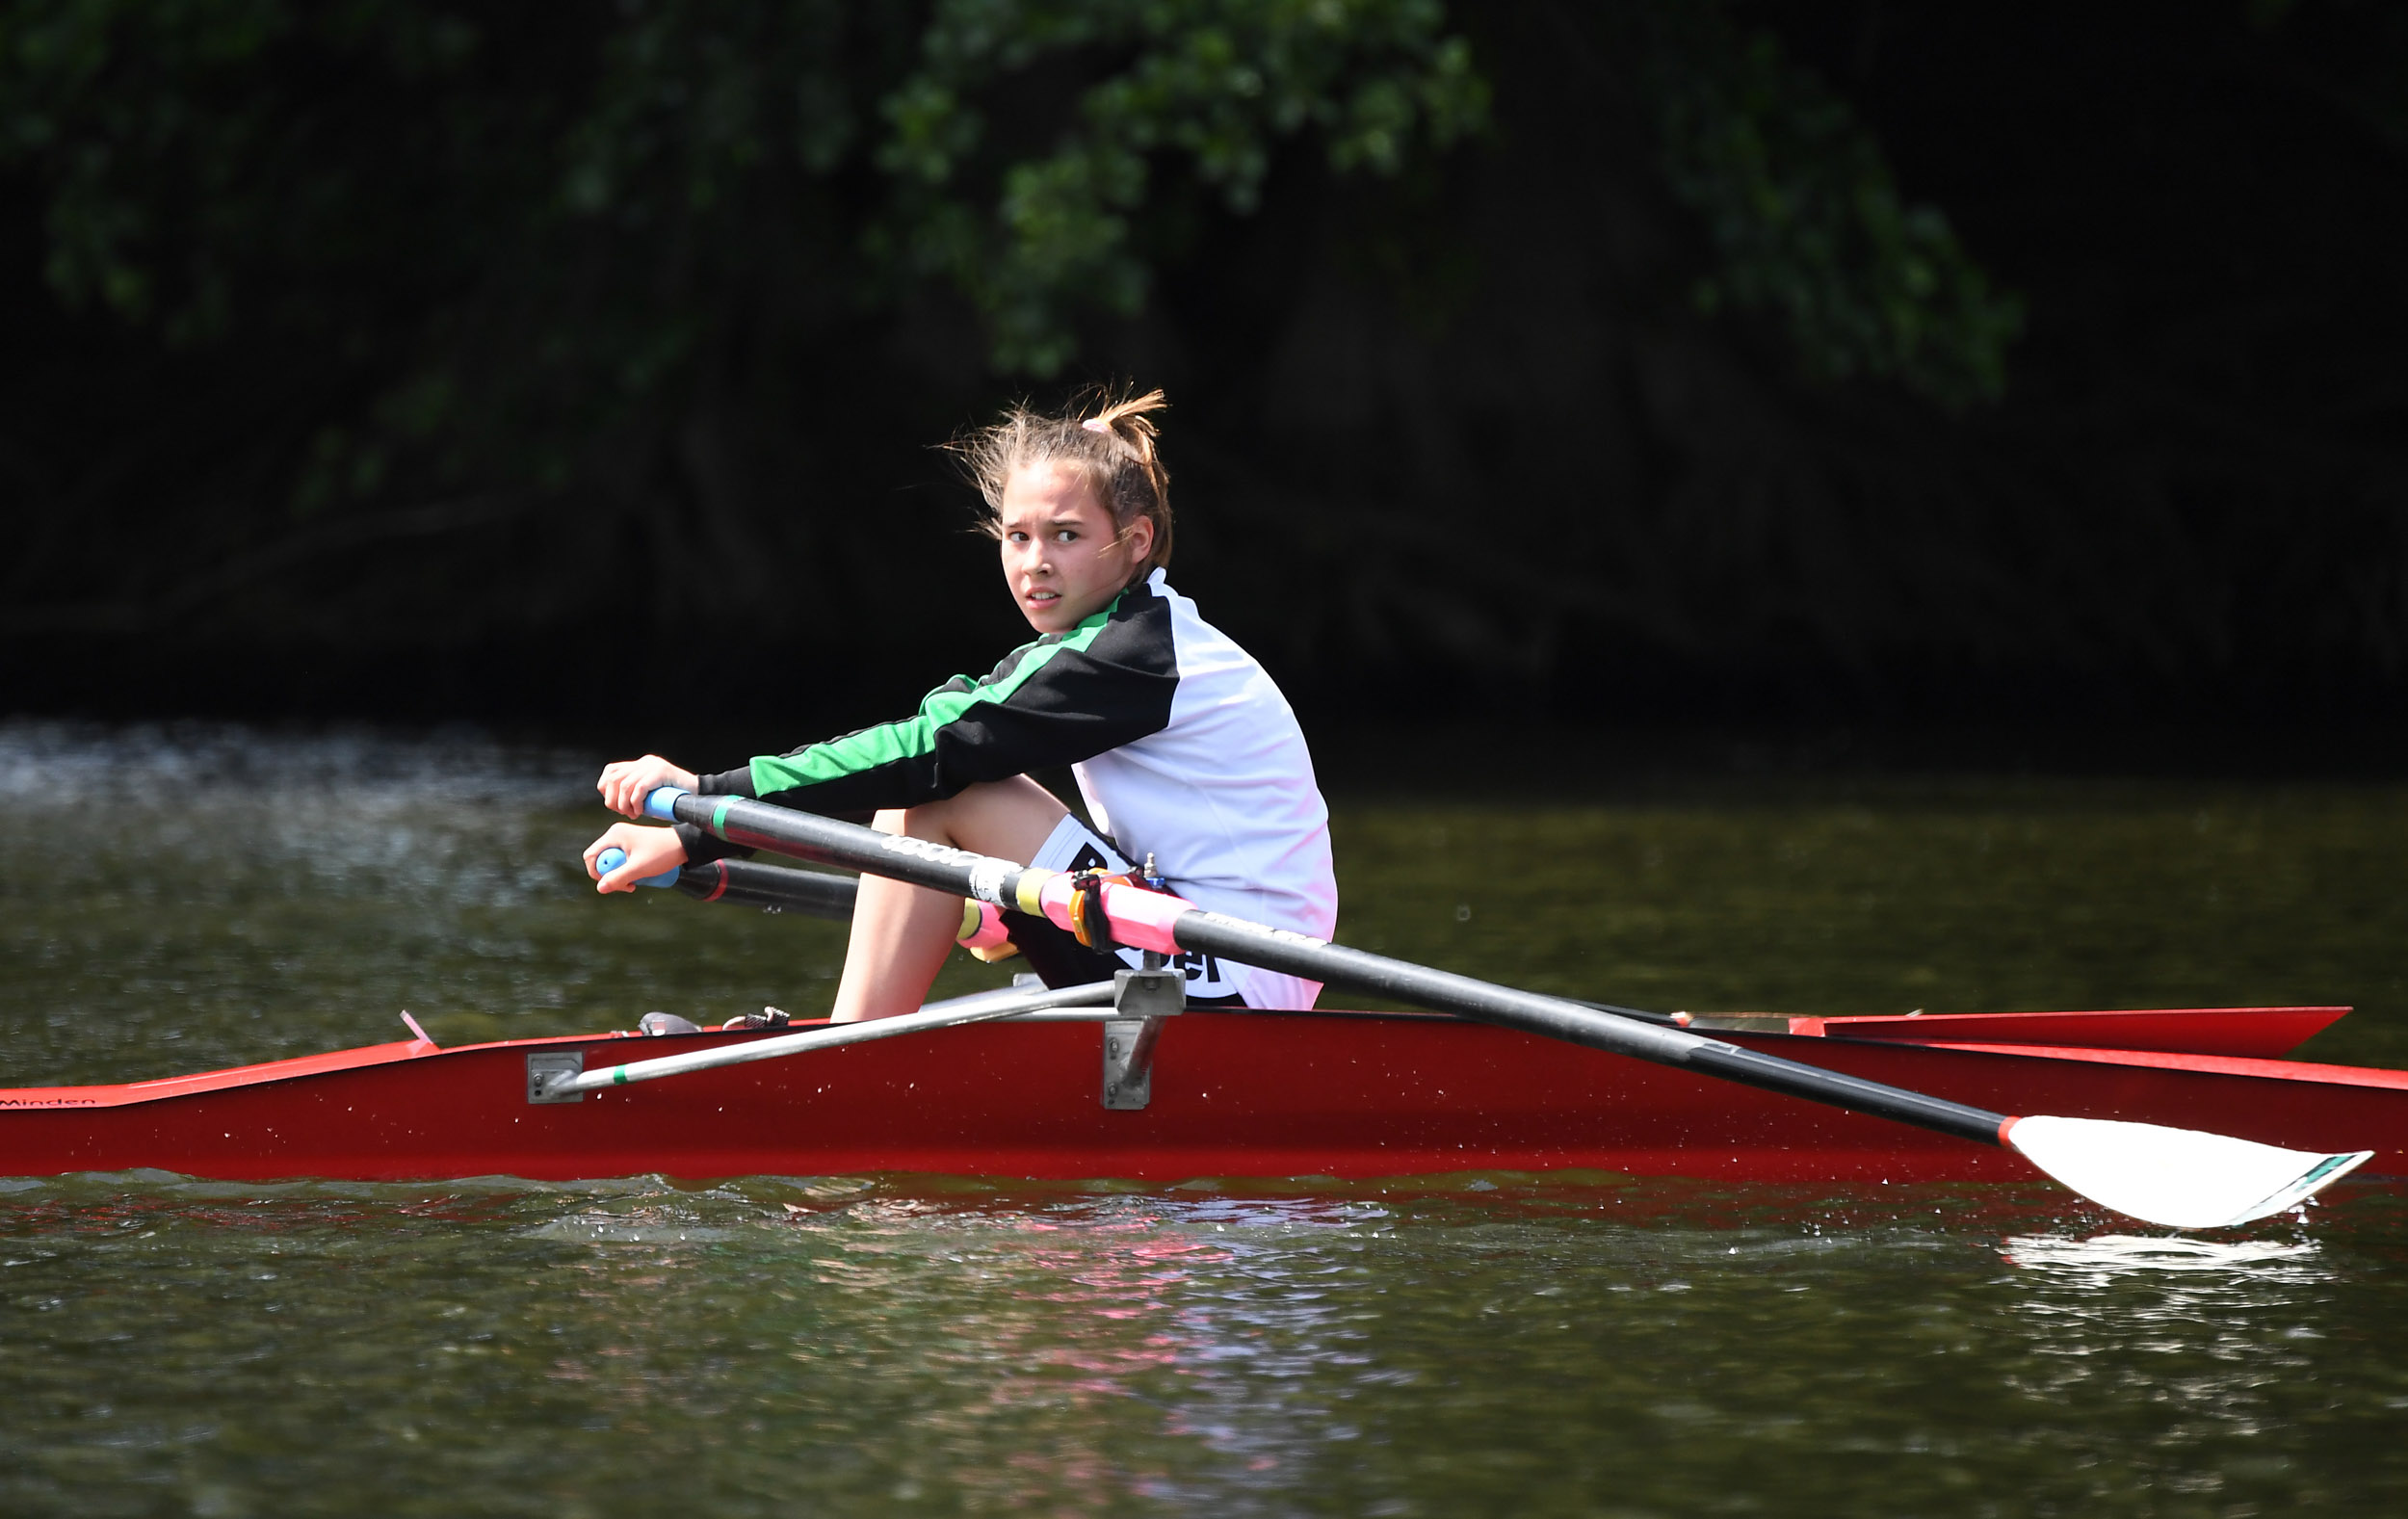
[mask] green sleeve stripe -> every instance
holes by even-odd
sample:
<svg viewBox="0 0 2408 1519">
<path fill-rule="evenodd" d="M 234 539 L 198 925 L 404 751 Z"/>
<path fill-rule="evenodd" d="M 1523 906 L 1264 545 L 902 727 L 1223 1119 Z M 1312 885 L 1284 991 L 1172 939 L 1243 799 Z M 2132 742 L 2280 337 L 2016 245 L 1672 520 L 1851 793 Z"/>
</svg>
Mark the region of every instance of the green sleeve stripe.
<svg viewBox="0 0 2408 1519">
<path fill-rule="evenodd" d="M 1003 703 L 1044 667 L 1064 651 L 1084 652 L 1102 632 L 1119 600 L 1091 615 L 1060 641 L 1034 647 L 1003 680 L 973 685 L 967 692 L 944 687 L 928 694 L 913 718 L 875 726 L 786 755 L 754 757 L 749 764 L 754 795 L 764 797 L 878 769 L 933 752 L 938 732 L 982 703 Z"/>
</svg>

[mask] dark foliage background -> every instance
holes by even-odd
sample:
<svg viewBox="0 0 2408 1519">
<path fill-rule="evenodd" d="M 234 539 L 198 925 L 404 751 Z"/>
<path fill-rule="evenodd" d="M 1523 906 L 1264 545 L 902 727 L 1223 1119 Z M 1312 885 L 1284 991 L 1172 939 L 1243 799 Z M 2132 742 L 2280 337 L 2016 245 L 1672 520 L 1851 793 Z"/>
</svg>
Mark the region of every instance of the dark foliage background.
<svg viewBox="0 0 2408 1519">
<path fill-rule="evenodd" d="M 10 530 L 0 584 L 0 708 L 758 725 L 798 740 L 883 715 L 952 669 L 984 668 L 1020 631 L 933 444 L 1012 397 L 1124 375 L 1170 390 L 1182 587 L 1269 663 L 1311 717 L 1525 714 L 1554 721 L 2119 720 L 2390 722 L 2408 653 L 2407 12 L 2369 0 L 2115 7 L 1533 0 L 1448 11 L 1432 0 L 947 0 L 916 7 L 819 0 L 626 0 L 615 6 L 273 0 L 8 0 L 0 6 L 0 480 Z"/>
</svg>

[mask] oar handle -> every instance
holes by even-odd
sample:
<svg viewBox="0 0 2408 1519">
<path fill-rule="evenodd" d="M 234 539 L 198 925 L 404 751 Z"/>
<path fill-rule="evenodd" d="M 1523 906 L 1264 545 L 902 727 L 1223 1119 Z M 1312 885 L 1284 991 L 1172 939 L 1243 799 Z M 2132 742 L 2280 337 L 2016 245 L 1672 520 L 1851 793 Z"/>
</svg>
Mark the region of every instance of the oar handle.
<svg viewBox="0 0 2408 1519">
<path fill-rule="evenodd" d="M 671 887 L 699 901 L 728 903 L 841 921 L 851 919 L 858 885 L 850 877 L 734 860 L 716 860 L 700 865 L 688 865 L 638 880 L 640 886 Z M 625 862 L 625 852 L 614 845 L 597 856 L 596 863 L 605 876 Z"/>
<path fill-rule="evenodd" d="M 600 875 L 607 876 L 625 863 L 627 856 L 624 851 L 615 846 L 603 851 L 595 862 Z M 679 870 L 672 870 L 639 879 L 637 884 L 641 886 L 660 887 L 674 887 L 679 881 Z"/>
</svg>

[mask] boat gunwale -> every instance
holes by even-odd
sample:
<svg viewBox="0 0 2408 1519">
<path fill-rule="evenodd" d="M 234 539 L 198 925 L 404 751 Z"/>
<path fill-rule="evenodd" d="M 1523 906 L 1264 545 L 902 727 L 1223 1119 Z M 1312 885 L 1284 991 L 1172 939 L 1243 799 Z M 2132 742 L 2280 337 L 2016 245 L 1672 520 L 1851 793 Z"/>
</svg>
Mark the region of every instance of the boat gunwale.
<svg viewBox="0 0 2408 1519">
<path fill-rule="evenodd" d="M 0 1113 L 119 1108 L 255 1087 L 280 1085 L 412 1061 L 504 1051 L 589 1047 L 634 1039 L 654 1047 L 654 1038 L 619 1030 L 443 1045 L 416 1038 L 132 1083 L 0 1088 Z M 2024 1044 L 1906 1035 L 1894 1032 L 1858 1038 L 1830 1029 L 1840 1017 L 1794 1017 L 1788 1032 L 1768 1027 L 1716 1027 L 1721 1018 L 1699 1017 L 1697 1031 L 1745 1041 L 1920 1049 L 1974 1055 L 1998 1055 L 2388 1089 L 2408 1088 L 2408 1070 L 2322 1063 L 2289 1059 L 2062 1044 Z M 1310 1008 L 1195 1008 L 1180 1015 L 1232 1015 L 1250 1018 L 1309 1018 L 1376 1022 L 1445 1022 L 1495 1027 L 1456 1014 L 1408 1009 Z M 708 1030 L 666 1036 L 663 1053 L 696 1039 L 750 1040 L 824 1026 L 825 1019 L 812 1019 L 775 1029 Z M 2247 1008 L 2109 1009 L 2106 1011 L 2239 1015 L 2329 1008 Z M 1992 1020 L 2019 1016 L 2067 1017 L 2067 1012 L 2032 1008 L 2029 1012 L 1974 1014 Z M 1769 1025 L 1772 1016 L 1723 1015 Z"/>
</svg>

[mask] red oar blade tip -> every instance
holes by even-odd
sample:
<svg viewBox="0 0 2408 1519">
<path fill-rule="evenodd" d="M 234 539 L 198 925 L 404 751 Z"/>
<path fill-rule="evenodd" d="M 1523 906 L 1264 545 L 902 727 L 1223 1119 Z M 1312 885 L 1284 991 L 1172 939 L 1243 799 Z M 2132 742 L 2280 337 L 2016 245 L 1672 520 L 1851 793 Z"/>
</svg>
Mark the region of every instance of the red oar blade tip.
<svg viewBox="0 0 2408 1519">
<path fill-rule="evenodd" d="M 2372 1151 L 2320 1154 L 2291 1150 L 2219 1135 L 2143 1123 L 2032 1115 L 2010 1120 L 2001 1135 L 2004 1142 L 2063 1185 L 2100 1204 L 2144 1221 L 2176 1228 L 2206 1229 L 2236 1225 L 2291 1209 L 2371 1157 Z"/>
</svg>

